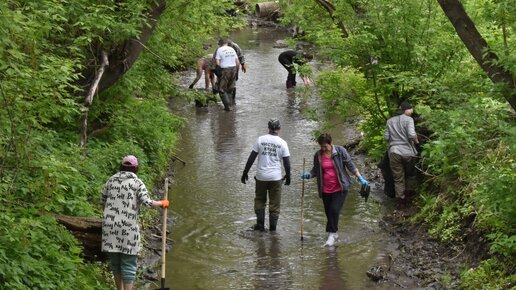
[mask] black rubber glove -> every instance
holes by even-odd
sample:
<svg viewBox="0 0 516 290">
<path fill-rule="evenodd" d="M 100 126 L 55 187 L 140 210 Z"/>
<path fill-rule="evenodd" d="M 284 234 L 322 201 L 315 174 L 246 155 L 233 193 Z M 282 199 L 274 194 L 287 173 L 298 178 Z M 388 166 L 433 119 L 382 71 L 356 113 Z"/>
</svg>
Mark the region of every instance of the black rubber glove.
<svg viewBox="0 0 516 290">
<path fill-rule="evenodd" d="M 245 172 L 242 174 L 241 181 L 243 184 L 246 184 L 247 179 L 248 181 L 248 176 L 247 172 Z"/>
<path fill-rule="evenodd" d="M 291 179 L 290 181 L 291 177 L 290 175 L 285 175 L 283 179 L 285 180 L 285 183 L 284 184 L 288 186 L 289 184 L 290 186 Z"/>
</svg>

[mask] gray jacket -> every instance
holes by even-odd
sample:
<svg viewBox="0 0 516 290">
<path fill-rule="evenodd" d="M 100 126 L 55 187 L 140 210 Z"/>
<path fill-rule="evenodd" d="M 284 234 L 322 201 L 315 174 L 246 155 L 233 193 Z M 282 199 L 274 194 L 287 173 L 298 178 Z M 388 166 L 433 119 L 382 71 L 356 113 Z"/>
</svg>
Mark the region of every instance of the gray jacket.
<svg viewBox="0 0 516 290">
<path fill-rule="evenodd" d="M 351 179 L 349 173 L 344 169 L 347 169 L 354 174 L 357 169 L 352 160 L 350 155 L 344 147 L 337 145 L 332 145 L 332 162 L 337 174 L 339 182 L 343 191 L 347 191 L 351 185 Z M 321 150 L 318 150 L 314 155 L 313 167 L 310 172 L 312 177 L 317 177 L 317 183 L 318 187 L 319 197 L 322 197 L 322 187 L 323 189 L 322 178 L 323 174 L 321 165 L 322 161 Z"/>
<path fill-rule="evenodd" d="M 384 134 L 384 139 L 389 141 L 389 153 L 394 153 L 403 156 L 417 156 L 417 151 L 414 146 L 414 141 L 417 137 L 414 124 L 413 118 L 404 114 L 400 114 L 402 115 L 392 117 L 388 120 Z"/>
</svg>

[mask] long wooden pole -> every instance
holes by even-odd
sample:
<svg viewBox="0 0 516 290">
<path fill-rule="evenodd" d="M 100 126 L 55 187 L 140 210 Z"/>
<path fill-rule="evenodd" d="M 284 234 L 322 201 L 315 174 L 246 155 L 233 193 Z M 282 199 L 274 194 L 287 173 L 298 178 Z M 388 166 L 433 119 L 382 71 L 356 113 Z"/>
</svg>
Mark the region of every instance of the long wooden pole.
<svg viewBox="0 0 516 290">
<path fill-rule="evenodd" d="M 302 185 L 301 202 L 301 230 L 301 240 L 302 242 L 304 238 L 303 235 L 303 231 L 304 219 L 303 215 L 304 201 L 304 196 L 305 180 L 306 179 L 302 178 Z M 307 159 L 303 158 L 303 175 L 305 171 L 305 164 L 306 160 Z"/>
<path fill-rule="evenodd" d="M 162 257 L 161 270 L 161 289 L 165 289 L 165 285 L 166 255 L 166 249 L 167 227 L 167 208 L 164 208 L 162 212 L 162 244 L 161 253 Z M 163 199 L 168 199 L 168 178 L 169 177 L 165 178 L 164 187 L 164 195 Z"/>
</svg>

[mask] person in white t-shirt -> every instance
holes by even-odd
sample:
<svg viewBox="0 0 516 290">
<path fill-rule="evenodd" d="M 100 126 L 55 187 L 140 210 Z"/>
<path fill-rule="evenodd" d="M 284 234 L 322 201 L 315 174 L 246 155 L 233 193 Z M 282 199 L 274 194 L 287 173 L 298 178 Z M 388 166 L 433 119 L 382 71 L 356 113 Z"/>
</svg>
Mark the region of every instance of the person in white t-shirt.
<svg viewBox="0 0 516 290">
<path fill-rule="evenodd" d="M 269 133 L 259 137 L 253 147 L 246 164 L 240 181 L 245 184 L 248 179 L 248 173 L 256 158 L 258 157 L 257 167 L 255 179 L 256 181 L 254 209 L 257 217 L 257 222 L 253 227 L 254 230 L 264 231 L 265 214 L 265 210 L 267 203 L 267 198 L 269 198 L 269 231 L 275 231 L 279 217 L 282 186 L 282 180 L 285 180 L 285 185 L 290 185 L 291 170 L 290 167 L 290 155 L 287 142 L 278 136 L 281 127 L 279 119 L 271 119 L 268 123 Z M 286 176 L 282 177 L 282 161 Z"/>
<path fill-rule="evenodd" d="M 221 76 L 217 79 L 217 83 L 216 85 L 220 95 L 222 101 L 224 105 L 224 110 L 230 111 L 230 99 L 232 96 L 234 88 L 235 90 L 237 72 L 240 64 L 236 51 L 232 47 L 228 46 L 228 41 L 222 38 L 219 42 L 220 47 L 216 50 L 215 57 L 216 63 L 221 69 Z"/>
</svg>

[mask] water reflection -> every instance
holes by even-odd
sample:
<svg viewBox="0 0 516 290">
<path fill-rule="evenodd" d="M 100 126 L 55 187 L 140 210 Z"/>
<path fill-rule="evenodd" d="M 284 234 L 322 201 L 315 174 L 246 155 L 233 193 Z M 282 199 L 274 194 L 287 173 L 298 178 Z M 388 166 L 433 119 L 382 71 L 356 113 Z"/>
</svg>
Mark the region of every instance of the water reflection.
<svg viewBox="0 0 516 290">
<path fill-rule="evenodd" d="M 210 121 L 211 128 L 213 133 L 212 135 L 217 155 L 216 156 L 216 160 L 219 162 L 230 161 L 231 159 L 226 156 L 231 153 L 234 146 L 234 140 L 233 140 L 236 136 L 236 116 L 234 112 L 228 112 L 220 110 L 211 116 Z"/>
<path fill-rule="evenodd" d="M 346 289 L 344 280 L 342 277 L 343 275 L 340 269 L 339 265 L 337 249 L 334 247 L 330 247 L 325 249 L 326 253 L 325 265 L 323 266 L 323 270 L 321 274 L 321 284 L 319 289 L 324 290 L 337 290 Z"/>
<path fill-rule="evenodd" d="M 281 252 L 281 245 L 279 235 L 273 233 L 269 234 L 265 233 L 256 240 L 256 258 L 255 271 L 253 281 L 254 289 L 292 289 L 292 275 L 291 270 L 288 264 L 284 262 L 284 258 Z"/>
</svg>

